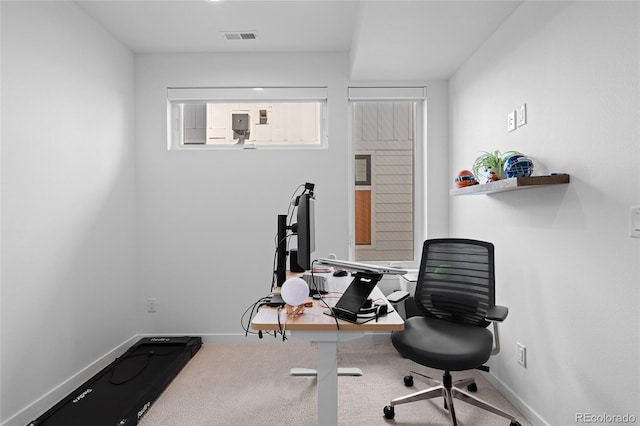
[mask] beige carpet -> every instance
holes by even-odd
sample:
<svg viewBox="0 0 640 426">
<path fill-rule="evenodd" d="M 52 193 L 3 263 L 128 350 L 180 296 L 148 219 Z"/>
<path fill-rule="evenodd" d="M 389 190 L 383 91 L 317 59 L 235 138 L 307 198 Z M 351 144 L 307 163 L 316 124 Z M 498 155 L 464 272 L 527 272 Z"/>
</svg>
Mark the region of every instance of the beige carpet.
<svg viewBox="0 0 640 426">
<path fill-rule="evenodd" d="M 316 368 L 316 349 L 315 344 L 290 340 L 284 342 L 266 338 L 262 341 L 233 344 L 206 344 L 190 361 L 139 422 L 140 426 L 253 425 L 315 425 L 317 407 L 315 377 L 292 377 L 288 374 L 291 367 Z M 449 425 L 448 414 L 443 408 L 443 400 L 423 401 L 397 406 L 395 420 L 384 419 L 383 408 L 391 399 L 428 387 L 416 376 L 414 388 L 404 387 L 403 377 L 412 369 L 440 379 L 441 373 L 434 370 L 429 371 L 399 356 L 390 342 L 368 343 L 350 342 L 339 345 L 339 367 L 360 367 L 364 374 L 360 377 L 338 377 L 339 425 Z M 508 420 L 455 400 L 458 425 L 491 426 L 496 425 L 509 426 Z M 514 414 L 523 426 L 530 425 L 477 371 L 454 374 L 454 378 L 474 376 L 477 382 L 479 397 Z"/>
</svg>

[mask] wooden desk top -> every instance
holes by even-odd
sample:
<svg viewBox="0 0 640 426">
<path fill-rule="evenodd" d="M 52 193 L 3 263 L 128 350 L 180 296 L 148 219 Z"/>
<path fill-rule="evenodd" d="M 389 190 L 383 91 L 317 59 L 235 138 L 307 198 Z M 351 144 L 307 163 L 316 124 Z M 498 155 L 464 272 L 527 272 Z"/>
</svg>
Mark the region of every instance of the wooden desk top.
<svg viewBox="0 0 640 426">
<path fill-rule="evenodd" d="M 278 308 L 263 306 L 257 312 L 251 323 L 252 329 L 267 331 L 285 329 L 291 331 L 333 331 L 337 330 L 335 318 L 324 313 L 329 308 L 319 300 L 309 299 L 313 301 L 313 307 L 306 307 L 303 313 L 297 316 L 288 316 L 285 309 L 280 309 L 280 323 L 278 323 Z M 396 311 L 389 304 L 389 309 L 394 311 L 379 318 L 377 323 L 375 319 L 363 324 L 356 324 L 339 319 L 337 321 L 340 331 L 395 331 L 404 329 L 404 321 Z M 341 293 L 351 283 L 352 277 L 336 278 L 338 277 L 327 276 L 330 293 L 323 296 L 326 303 L 332 307 L 339 300 Z M 383 300 L 389 303 L 377 286 L 369 296 L 375 301 Z"/>
</svg>

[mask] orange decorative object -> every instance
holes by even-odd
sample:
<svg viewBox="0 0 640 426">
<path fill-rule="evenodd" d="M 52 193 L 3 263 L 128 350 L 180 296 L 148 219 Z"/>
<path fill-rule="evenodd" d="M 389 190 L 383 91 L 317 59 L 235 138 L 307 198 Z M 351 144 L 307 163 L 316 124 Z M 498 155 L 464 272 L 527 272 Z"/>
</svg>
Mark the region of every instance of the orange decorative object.
<svg viewBox="0 0 640 426">
<path fill-rule="evenodd" d="M 472 172 L 468 170 L 462 170 L 456 175 L 455 181 L 456 187 L 461 188 L 478 184 Z"/>
</svg>

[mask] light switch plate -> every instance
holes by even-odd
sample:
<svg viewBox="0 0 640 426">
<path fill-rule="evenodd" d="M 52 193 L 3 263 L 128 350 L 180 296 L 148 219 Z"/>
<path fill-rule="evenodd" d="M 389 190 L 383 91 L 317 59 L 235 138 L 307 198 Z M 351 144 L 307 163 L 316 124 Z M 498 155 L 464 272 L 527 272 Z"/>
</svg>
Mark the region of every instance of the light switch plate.
<svg viewBox="0 0 640 426">
<path fill-rule="evenodd" d="M 527 113 L 526 104 L 523 104 L 518 108 L 517 113 L 517 127 L 519 127 L 523 126 L 528 123 L 527 122 Z"/>
<path fill-rule="evenodd" d="M 516 112 L 515 110 L 509 113 L 508 112 L 507 121 L 507 130 L 510 132 L 515 130 L 516 128 Z"/>
</svg>

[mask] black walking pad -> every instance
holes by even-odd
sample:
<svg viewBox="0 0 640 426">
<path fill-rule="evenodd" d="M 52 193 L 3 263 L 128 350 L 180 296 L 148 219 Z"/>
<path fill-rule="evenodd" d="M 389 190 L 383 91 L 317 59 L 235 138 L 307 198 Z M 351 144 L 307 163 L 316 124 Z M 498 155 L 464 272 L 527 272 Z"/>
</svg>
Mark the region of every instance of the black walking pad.
<svg viewBox="0 0 640 426">
<path fill-rule="evenodd" d="M 46 412 L 36 420 L 32 421 L 28 426 L 125 426 L 136 425 L 156 399 L 200 348 L 202 344 L 201 337 L 151 337 L 141 339 L 124 354 Z"/>
</svg>

